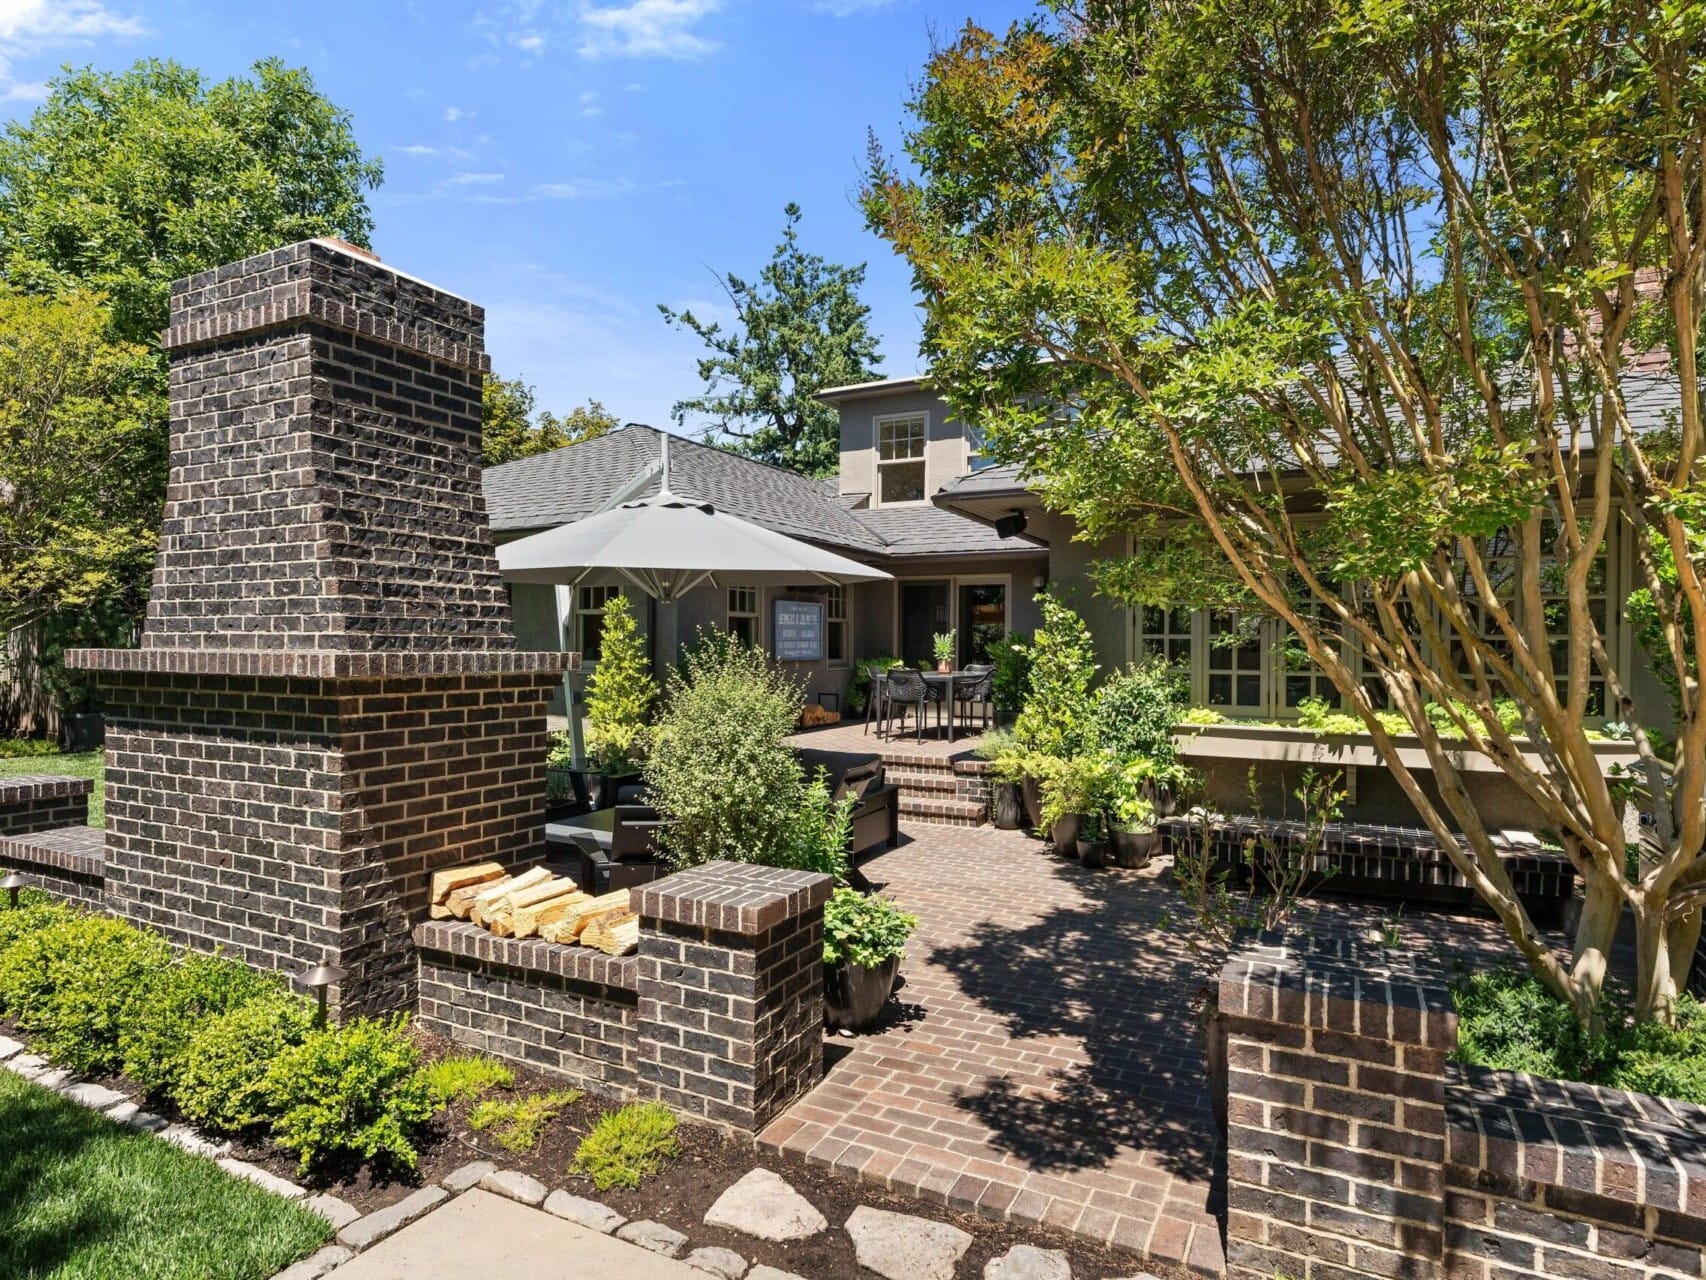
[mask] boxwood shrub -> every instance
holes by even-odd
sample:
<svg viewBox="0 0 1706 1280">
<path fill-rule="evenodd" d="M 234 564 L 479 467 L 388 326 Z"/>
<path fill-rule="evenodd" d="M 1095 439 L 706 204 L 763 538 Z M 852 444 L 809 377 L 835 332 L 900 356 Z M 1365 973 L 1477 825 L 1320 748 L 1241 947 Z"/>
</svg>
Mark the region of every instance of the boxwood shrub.
<svg viewBox="0 0 1706 1280">
<path fill-rule="evenodd" d="M 172 1095 L 180 1081 L 193 1037 L 212 1019 L 262 997 L 285 995 L 282 975 L 263 972 L 217 953 L 210 955 L 185 952 L 173 964 L 151 975 L 139 988 L 128 1010 L 117 1041 L 125 1073 L 151 1092 Z"/>
<path fill-rule="evenodd" d="M 183 1059 L 173 1097 L 187 1117 L 215 1131 L 233 1133 L 263 1125 L 269 1118 L 267 1074 L 274 1059 L 308 1039 L 314 1016 L 312 1004 L 302 997 L 281 993 L 252 1000 L 208 1021 L 192 1038 Z"/>
</svg>

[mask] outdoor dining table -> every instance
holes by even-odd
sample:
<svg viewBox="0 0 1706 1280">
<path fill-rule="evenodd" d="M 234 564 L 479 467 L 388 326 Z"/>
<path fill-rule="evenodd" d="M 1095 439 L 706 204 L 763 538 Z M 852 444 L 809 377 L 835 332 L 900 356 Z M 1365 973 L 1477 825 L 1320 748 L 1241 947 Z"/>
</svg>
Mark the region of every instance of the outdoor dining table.
<svg viewBox="0 0 1706 1280">
<path fill-rule="evenodd" d="M 974 682 L 987 673 L 962 671 L 941 672 L 931 670 L 918 673 L 927 684 L 938 686 L 943 689 L 943 707 L 947 714 L 947 740 L 951 743 L 955 740 L 954 689 L 956 680 Z M 887 677 L 885 672 L 873 672 L 873 695 L 881 701 Z M 879 736 L 887 736 L 886 718 L 878 727 Z"/>
</svg>

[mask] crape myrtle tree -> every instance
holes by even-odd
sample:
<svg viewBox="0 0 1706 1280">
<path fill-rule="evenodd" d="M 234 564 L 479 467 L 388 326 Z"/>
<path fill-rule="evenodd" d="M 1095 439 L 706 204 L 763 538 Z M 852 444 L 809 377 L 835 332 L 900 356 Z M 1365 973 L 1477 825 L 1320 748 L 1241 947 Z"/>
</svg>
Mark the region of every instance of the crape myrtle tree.
<svg viewBox="0 0 1706 1280">
<path fill-rule="evenodd" d="M 972 26 L 934 54 L 914 98 L 903 163 L 874 151 L 864 202 L 873 225 L 909 260 L 926 306 L 926 350 L 942 393 L 1092 538 L 1131 535 L 1137 550 L 1100 564 L 1100 587 L 1131 602 L 1228 607 L 1267 615 L 1327 678 L 1454 864 L 1496 913 L 1541 981 L 1590 1028 L 1602 1022 L 1607 957 L 1624 907 L 1638 926 L 1637 1017 L 1668 1019 L 1695 955 L 1706 876 L 1706 724 L 1696 658 L 1706 640 L 1706 497 L 1697 356 L 1706 262 L 1706 6 L 1564 0 L 1420 0 L 1402 5 L 1296 0 L 1104 4 L 1057 3 L 1000 36 Z M 1532 804 L 1586 883 L 1572 954 L 1551 950 L 1519 901 L 1456 759 L 1465 749 L 1492 762 Z M 1607 646 L 1619 602 L 1594 599 L 1609 538 L 1631 545 L 1646 638 L 1679 703 L 1674 728 L 1635 701 Z M 1606 777 L 1589 737 L 1598 716 L 1627 722 L 1641 762 L 1632 777 Z M 1379 711 L 1400 713 L 1425 750 L 1434 786 L 1401 759 Z M 1626 796 L 1653 816 L 1633 842 L 1618 809 Z M 1669 407 L 1657 424 L 1632 409 L 1657 395 Z M 1665 353 L 1658 374 L 1633 367 L 1650 351 Z"/>
<path fill-rule="evenodd" d="M 821 390 L 868 380 L 882 360 L 869 327 L 869 309 L 858 298 L 866 267 L 838 265 L 801 248 L 798 236 L 799 206 L 786 205 L 783 239 L 755 282 L 729 273 L 717 275 L 718 286 L 735 312 L 734 326 L 726 329 L 691 312 L 658 307 L 667 323 L 697 335 L 711 353 L 696 363 L 705 391 L 675 404 L 671 416 L 682 426 L 695 417 L 711 420 L 705 438 L 765 463 L 815 477 L 832 476 L 839 465 L 839 418 L 835 409 L 816 398 Z"/>
</svg>

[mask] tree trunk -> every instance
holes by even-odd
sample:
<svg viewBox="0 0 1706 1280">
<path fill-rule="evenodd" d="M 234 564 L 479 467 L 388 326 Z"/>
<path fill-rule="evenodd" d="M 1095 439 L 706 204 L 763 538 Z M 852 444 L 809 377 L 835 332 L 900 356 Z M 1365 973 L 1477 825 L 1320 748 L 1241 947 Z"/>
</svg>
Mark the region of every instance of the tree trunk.
<svg viewBox="0 0 1706 1280">
<path fill-rule="evenodd" d="M 1602 1004 L 1603 988 L 1625 899 L 1622 888 L 1606 874 L 1599 872 L 1585 878 L 1583 908 L 1575 932 L 1571 977 L 1572 1001 L 1585 1026 L 1597 1033 L 1602 1027 Z"/>
<path fill-rule="evenodd" d="M 1635 1014 L 1637 1021 L 1653 1019 L 1669 1024 L 1674 1020 L 1678 985 L 1672 965 L 1672 928 L 1665 920 L 1666 898 L 1650 894 L 1635 913 L 1637 952 L 1637 984 Z"/>
</svg>

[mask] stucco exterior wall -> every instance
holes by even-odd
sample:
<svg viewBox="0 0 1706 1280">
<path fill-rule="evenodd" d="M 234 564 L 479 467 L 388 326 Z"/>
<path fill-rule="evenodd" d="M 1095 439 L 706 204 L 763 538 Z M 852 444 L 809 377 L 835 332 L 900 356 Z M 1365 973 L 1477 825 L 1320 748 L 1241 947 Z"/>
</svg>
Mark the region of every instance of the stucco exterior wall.
<svg viewBox="0 0 1706 1280">
<path fill-rule="evenodd" d="M 926 448 L 926 495 L 933 494 L 950 479 L 968 470 L 968 448 L 962 423 L 950 416 L 948 407 L 940 397 L 930 392 L 916 390 L 852 401 L 841 405 L 841 465 L 838 490 L 844 494 L 872 494 L 872 506 L 879 506 L 877 483 L 876 426 L 877 418 L 922 413 L 927 417 Z"/>
</svg>

